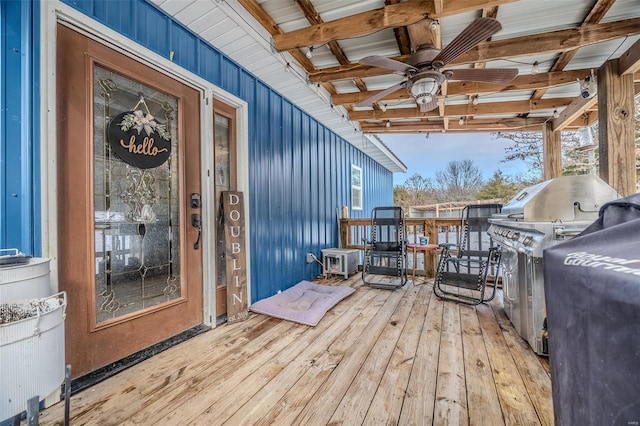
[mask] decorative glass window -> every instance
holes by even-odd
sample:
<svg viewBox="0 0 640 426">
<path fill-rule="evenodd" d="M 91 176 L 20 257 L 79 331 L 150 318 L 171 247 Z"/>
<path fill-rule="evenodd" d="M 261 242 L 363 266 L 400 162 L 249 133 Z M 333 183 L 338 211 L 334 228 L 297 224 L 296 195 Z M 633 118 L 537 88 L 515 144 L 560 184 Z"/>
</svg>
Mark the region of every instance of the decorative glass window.
<svg viewBox="0 0 640 426">
<path fill-rule="evenodd" d="M 363 202 L 362 179 L 362 169 L 352 164 L 351 169 L 351 205 L 352 209 L 357 210 L 363 210 Z"/>
</svg>

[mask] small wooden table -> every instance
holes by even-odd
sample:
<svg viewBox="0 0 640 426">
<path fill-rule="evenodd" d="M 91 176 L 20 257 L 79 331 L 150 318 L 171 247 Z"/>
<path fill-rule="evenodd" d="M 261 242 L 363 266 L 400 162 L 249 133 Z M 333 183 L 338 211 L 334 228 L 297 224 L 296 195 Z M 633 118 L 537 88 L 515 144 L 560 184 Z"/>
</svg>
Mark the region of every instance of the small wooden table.
<svg viewBox="0 0 640 426">
<path fill-rule="evenodd" d="M 440 246 L 437 244 L 429 244 L 425 245 L 415 244 L 408 244 L 406 248 L 413 251 L 413 264 L 412 279 L 415 286 L 415 277 L 417 262 L 417 253 L 422 251 L 424 262 L 424 275 L 426 280 L 427 252 L 437 250 Z"/>
</svg>

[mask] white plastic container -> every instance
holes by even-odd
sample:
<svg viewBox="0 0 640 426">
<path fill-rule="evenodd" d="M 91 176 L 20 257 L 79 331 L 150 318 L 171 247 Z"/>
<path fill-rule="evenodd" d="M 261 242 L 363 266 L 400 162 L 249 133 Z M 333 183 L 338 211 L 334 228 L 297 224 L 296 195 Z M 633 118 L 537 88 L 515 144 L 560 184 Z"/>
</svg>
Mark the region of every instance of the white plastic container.
<svg viewBox="0 0 640 426">
<path fill-rule="evenodd" d="M 64 323 L 66 307 L 66 293 L 62 292 L 41 300 L 58 307 L 46 312 L 40 313 L 36 316 L 0 325 L 0 421 L 10 418 L 26 410 L 28 400 L 37 395 L 41 401 L 63 384 L 65 374 L 64 339 Z"/>
<path fill-rule="evenodd" d="M 49 258 L 31 258 L 27 264 L 0 267 L 0 303 L 37 298 L 43 298 L 51 295 L 50 282 Z"/>
</svg>

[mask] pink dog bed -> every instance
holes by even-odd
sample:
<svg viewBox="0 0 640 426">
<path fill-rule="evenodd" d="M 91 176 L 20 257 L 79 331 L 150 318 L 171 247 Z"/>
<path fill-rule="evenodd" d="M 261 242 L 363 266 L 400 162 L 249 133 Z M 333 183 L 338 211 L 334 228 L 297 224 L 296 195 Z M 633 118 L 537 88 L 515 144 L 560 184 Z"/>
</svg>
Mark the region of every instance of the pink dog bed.
<svg viewBox="0 0 640 426">
<path fill-rule="evenodd" d="M 307 281 L 301 281 L 293 287 L 252 304 L 249 309 L 254 312 L 310 326 L 316 326 L 328 310 L 355 291 L 355 289 L 345 286 L 326 286 Z"/>
</svg>

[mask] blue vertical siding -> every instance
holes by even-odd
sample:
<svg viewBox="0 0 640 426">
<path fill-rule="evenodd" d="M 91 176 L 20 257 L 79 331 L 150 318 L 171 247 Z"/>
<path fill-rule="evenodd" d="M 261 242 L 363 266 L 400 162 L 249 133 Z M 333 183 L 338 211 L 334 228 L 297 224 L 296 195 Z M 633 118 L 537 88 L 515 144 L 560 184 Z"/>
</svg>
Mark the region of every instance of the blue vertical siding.
<svg viewBox="0 0 640 426">
<path fill-rule="evenodd" d="M 41 227 L 40 200 L 40 145 L 39 141 L 40 129 L 39 112 L 40 106 L 39 65 L 39 1 L 32 2 L 4 0 L 0 2 L 0 63 L 1 73 L 0 102 L 1 106 L 0 123 L 0 248 L 17 248 L 30 255 L 39 255 L 41 251 L 40 231 Z"/>
<path fill-rule="evenodd" d="M 249 170 L 251 228 L 248 232 L 251 248 L 252 302 L 294 285 L 302 279 L 310 279 L 321 272 L 318 263 L 305 263 L 306 252 L 320 257 L 321 249 L 338 246 L 338 227 L 336 218 L 342 206 L 351 204 L 350 169 L 352 164 L 362 168 L 364 207 L 361 211 L 350 210 L 350 217 L 368 217 L 373 207 L 393 204 L 392 173 L 322 125 L 265 84 L 145 0 L 64 0 L 67 4 L 151 50 L 167 58 L 174 52 L 173 62 L 247 102 L 249 106 L 249 164 L 239 166 Z M 39 139 L 38 68 L 38 41 L 39 2 L 3 1 L 2 6 L 2 176 L 0 243 L 4 246 L 17 246 L 36 255 L 40 249 L 39 174 Z"/>
</svg>

